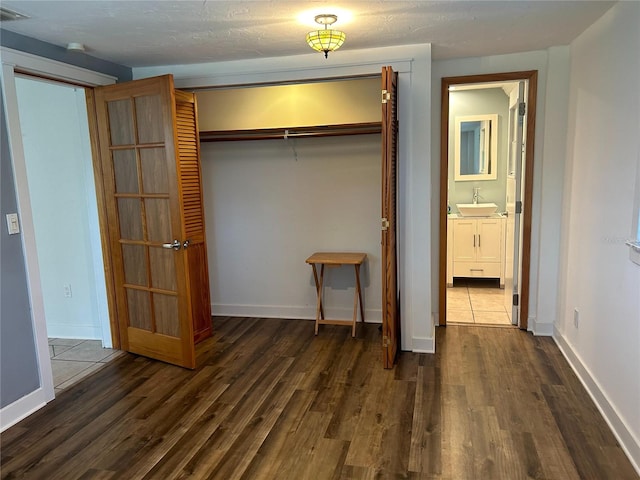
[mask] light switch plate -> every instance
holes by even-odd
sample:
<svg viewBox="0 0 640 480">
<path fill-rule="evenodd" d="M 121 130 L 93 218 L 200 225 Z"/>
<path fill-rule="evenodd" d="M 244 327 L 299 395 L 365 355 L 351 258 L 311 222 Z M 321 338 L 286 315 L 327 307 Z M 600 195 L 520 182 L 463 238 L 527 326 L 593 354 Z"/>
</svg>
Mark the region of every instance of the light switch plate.
<svg viewBox="0 0 640 480">
<path fill-rule="evenodd" d="M 20 229 L 19 224 L 18 217 L 17 213 L 12 213 L 6 215 L 7 226 L 9 235 L 17 234 L 20 233 Z"/>
</svg>

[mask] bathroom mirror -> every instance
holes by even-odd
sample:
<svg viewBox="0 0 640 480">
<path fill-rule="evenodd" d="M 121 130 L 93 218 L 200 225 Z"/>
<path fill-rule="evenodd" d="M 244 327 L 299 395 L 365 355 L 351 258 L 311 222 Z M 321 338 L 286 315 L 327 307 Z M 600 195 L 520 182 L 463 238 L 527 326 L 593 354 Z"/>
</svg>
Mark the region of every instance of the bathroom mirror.
<svg viewBox="0 0 640 480">
<path fill-rule="evenodd" d="M 454 181 L 497 180 L 497 176 L 498 114 L 488 114 L 486 115 L 458 116 L 455 120 L 455 139 L 454 160 L 455 164 Z"/>
</svg>

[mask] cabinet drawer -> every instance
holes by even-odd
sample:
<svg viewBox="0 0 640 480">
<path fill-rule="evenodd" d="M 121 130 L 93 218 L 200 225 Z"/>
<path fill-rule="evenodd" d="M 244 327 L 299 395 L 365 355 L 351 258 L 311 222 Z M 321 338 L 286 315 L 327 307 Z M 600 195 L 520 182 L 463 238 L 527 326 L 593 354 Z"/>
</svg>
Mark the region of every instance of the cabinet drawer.
<svg viewBox="0 0 640 480">
<path fill-rule="evenodd" d="M 477 263 L 473 262 L 472 263 L 462 262 L 454 262 L 453 269 L 453 277 L 471 277 L 494 278 L 501 278 L 501 263 L 481 262 Z"/>
</svg>

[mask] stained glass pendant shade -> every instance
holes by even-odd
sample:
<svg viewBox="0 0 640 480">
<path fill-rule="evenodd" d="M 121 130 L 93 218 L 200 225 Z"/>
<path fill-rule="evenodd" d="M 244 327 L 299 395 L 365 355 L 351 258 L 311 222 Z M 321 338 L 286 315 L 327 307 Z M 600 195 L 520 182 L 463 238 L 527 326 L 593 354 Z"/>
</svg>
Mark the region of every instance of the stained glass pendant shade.
<svg viewBox="0 0 640 480">
<path fill-rule="evenodd" d="M 315 18 L 317 24 L 324 25 L 324 29 L 312 31 L 307 34 L 306 40 L 310 47 L 319 52 L 323 52 L 326 58 L 328 58 L 328 53 L 338 49 L 344 42 L 346 36 L 344 32 L 327 28 L 327 27 L 337 21 L 337 16 L 330 14 L 316 15 Z"/>
</svg>

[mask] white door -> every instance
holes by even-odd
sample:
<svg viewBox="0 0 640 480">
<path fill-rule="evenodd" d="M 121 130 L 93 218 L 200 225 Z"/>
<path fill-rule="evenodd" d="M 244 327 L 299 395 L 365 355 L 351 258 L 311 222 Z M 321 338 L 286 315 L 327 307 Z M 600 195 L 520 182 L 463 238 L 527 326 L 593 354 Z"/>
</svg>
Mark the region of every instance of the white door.
<svg viewBox="0 0 640 480">
<path fill-rule="evenodd" d="M 506 216 L 505 265 L 505 288 L 504 305 L 513 325 L 519 325 L 520 307 L 520 290 L 521 240 L 522 186 L 524 167 L 524 136 L 526 131 L 524 127 L 525 117 L 524 101 L 525 95 L 525 81 L 520 81 L 517 88 L 510 97 L 509 122 L 508 134 L 509 138 L 509 147 L 507 167 L 506 196 Z"/>
</svg>

